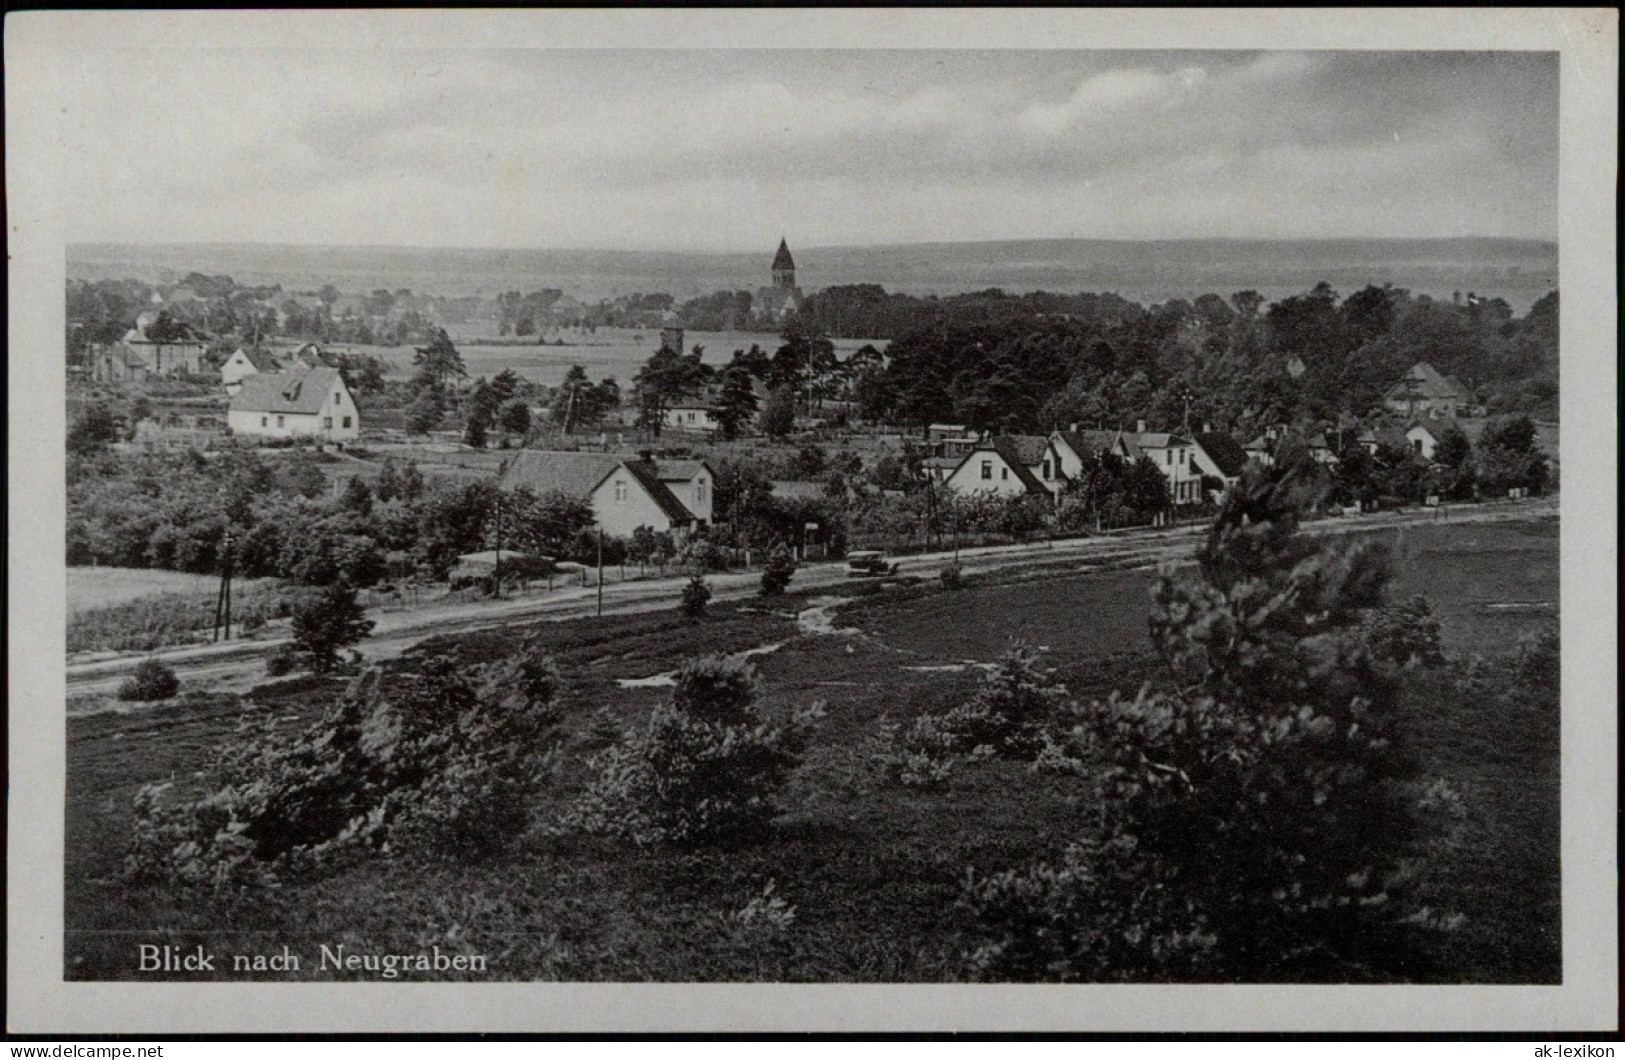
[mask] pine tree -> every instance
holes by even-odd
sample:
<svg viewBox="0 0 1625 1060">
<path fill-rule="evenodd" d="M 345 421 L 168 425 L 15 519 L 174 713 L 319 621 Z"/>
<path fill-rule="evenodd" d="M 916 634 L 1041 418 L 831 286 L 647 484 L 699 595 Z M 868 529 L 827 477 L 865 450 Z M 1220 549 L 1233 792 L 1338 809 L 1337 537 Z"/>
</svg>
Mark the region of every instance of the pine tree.
<svg viewBox="0 0 1625 1060">
<path fill-rule="evenodd" d="M 293 644 L 296 651 L 306 658 L 312 670 L 318 673 L 327 672 L 337 661 L 339 649 L 355 644 L 371 633 L 375 623 L 365 617 L 365 609 L 357 599 L 355 590 L 341 577 L 299 606 L 292 617 Z"/>
</svg>

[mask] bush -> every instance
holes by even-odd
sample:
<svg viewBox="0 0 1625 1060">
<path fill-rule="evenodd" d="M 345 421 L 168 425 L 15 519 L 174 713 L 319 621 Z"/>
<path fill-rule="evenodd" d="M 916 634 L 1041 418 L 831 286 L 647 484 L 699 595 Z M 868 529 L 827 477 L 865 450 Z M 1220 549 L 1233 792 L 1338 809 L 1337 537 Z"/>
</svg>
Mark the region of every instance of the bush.
<svg viewBox="0 0 1625 1060">
<path fill-rule="evenodd" d="M 943 568 L 938 576 L 944 588 L 951 589 L 962 588 L 963 580 L 962 568 L 956 563 Z"/>
<path fill-rule="evenodd" d="M 703 617 L 712 594 L 702 575 L 696 571 L 685 586 L 681 596 L 680 609 L 685 616 L 695 619 Z"/>
<path fill-rule="evenodd" d="M 1517 680 L 1525 689 L 1550 696 L 1554 701 L 1559 698 L 1561 679 L 1561 642 L 1559 626 L 1552 624 L 1520 639 L 1516 659 Z"/>
<path fill-rule="evenodd" d="M 295 610 L 292 619 L 293 646 L 316 673 L 326 672 L 338 662 L 338 649 L 355 644 L 371 632 L 375 622 L 364 617 L 365 609 L 357 600 L 355 591 L 342 577 L 323 590 L 311 596 Z"/>
<path fill-rule="evenodd" d="M 116 696 L 121 700 L 142 702 L 167 699 L 176 695 L 179 689 L 179 681 L 173 669 L 156 659 L 147 659 L 138 664 L 131 677 L 120 685 Z"/>
<path fill-rule="evenodd" d="M 1425 597 L 1418 595 L 1401 604 L 1382 607 L 1370 612 L 1364 623 L 1364 641 L 1377 658 L 1405 667 L 1420 665 L 1436 666 L 1445 662 L 1441 647 L 1440 625 Z"/>
<path fill-rule="evenodd" d="M 792 579 L 797 566 L 790 552 L 783 544 L 775 546 L 770 553 L 764 566 L 761 578 L 761 596 L 776 596 L 784 593 Z"/>
<path fill-rule="evenodd" d="M 1401 669 L 1387 623 L 1371 620 L 1389 576 L 1385 553 L 1366 543 L 1331 545 L 1297 534 L 1297 514 L 1316 498 L 1290 469 L 1250 476 L 1230 493 L 1199 554 L 1196 574 L 1164 574 L 1151 620 L 1152 639 L 1167 664 L 1173 687 L 1081 706 L 1074 727 L 1043 750 L 1045 764 L 1086 763 L 1094 768 L 1099 825 L 1071 843 L 1059 861 L 972 882 L 967 896 L 991 938 L 972 958 L 975 973 L 996 978 L 1203 977 L 1280 981 L 1344 976 L 1359 968 L 1402 968 L 1425 952 L 1425 932 L 1440 921 L 1410 902 L 1411 866 L 1424 819 L 1394 721 Z"/>
<path fill-rule="evenodd" d="M 549 659 L 529 645 L 509 660 L 469 669 L 447 655 L 428 655 L 411 671 L 386 677 L 374 669 L 359 679 L 324 718 L 291 739 L 271 726 L 245 730 L 219 761 L 218 774 L 232 779 L 227 786 L 191 799 L 175 799 L 169 785 L 147 785 L 137 796 L 135 840 L 124 867 L 129 880 L 221 888 L 271 884 L 284 874 L 317 868 L 346 853 L 446 852 L 462 858 L 490 855 L 520 836 L 528 825 L 531 801 L 548 774 L 557 718 L 552 708 L 558 678 Z"/>
<path fill-rule="evenodd" d="M 299 654 L 291 644 L 284 643 L 266 658 L 265 669 L 267 675 L 273 677 L 282 677 L 292 672 L 299 664 Z"/>
<path fill-rule="evenodd" d="M 1032 762 L 1047 745 L 1047 729 L 1064 702 L 1064 692 L 1039 665 L 1037 653 L 1021 645 L 1003 657 L 984 677 L 975 695 L 968 701 L 942 714 L 918 716 L 906 729 L 883 725 L 882 740 L 887 749 L 880 758 L 891 778 L 906 786 L 941 787 L 959 760 L 995 756 Z"/>
<path fill-rule="evenodd" d="M 591 760 L 594 779 L 567 819 L 571 826 L 586 832 L 620 837 L 641 845 L 657 843 L 735 843 L 762 830 L 779 811 L 775 799 L 800 761 L 808 733 L 821 713 L 819 706 L 795 713 L 785 725 L 767 722 L 756 705 L 756 683 L 753 672 L 741 661 L 715 656 L 691 661 L 679 671 L 672 704 L 655 708 L 647 726 Z"/>
</svg>

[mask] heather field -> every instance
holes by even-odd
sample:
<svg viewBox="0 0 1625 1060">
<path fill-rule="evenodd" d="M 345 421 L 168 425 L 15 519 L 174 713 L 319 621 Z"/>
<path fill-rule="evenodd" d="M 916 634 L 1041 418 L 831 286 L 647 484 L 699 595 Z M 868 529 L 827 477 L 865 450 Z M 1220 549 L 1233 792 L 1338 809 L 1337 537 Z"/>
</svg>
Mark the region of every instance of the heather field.
<svg viewBox="0 0 1625 1060">
<path fill-rule="evenodd" d="M 514 980 L 947 981 L 962 979 L 975 928 L 961 899 L 967 871 L 986 874 L 1055 855 L 1094 818 L 1076 778 L 1036 773 L 1019 763 L 989 759 L 963 767 L 942 790 L 899 789 L 877 765 L 882 724 L 963 703 L 988 663 L 1021 641 L 1079 698 L 1132 690 L 1155 671 L 1145 628 L 1153 573 L 1141 571 L 968 582 L 955 592 L 933 584 L 884 589 L 856 581 L 829 595 L 800 594 L 715 607 L 698 623 L 672 612 L 521 626 L 457 638 L 453 645 L 468 665 L 504 656 L 533 632 L 544 638 L 564 677 L 562 761 L 536 809 L 544 822 L 577 796 L 607 727 L 637 722 L 670 692 L 659 679 L 695 654 L 752 650 L 769 717 L 821 700 L 826 709 L 772 827 L 731 848 L 639 847 L 605 838 L 535 831 L 488 863 L 373 859 L 323 877 L 225 897 L 126 886 L 115 878 L 130 837 L 132 798 L 140 784 L 164 778 L 199 786 L 216 750 L 245 717 L 278 718 L 285 732 L 317 715 L 342 684 L 307 677 L 267 684 L 248 696 L 194 695 L 152 710 L 69 719 L 65 973 L 79 980 L 135 978 L 137 941 L 207 946 L 220 954 L 286 945 L 311 957 L 322 943 L 371 952 L 443 951 L 489 955 L 489 978 Z M 1423 775 L 1444 778 L 1463 796 L 1463 827 L 1452 847 L 1425 867 L 1424 894 L 1461 918 L 1444 945 L 1413 966 L 1349 970 L 1347 979 L 1549 984 L 1560 981 L 1558 712 L 1545 699 L 1499 693 L 1505 657 L 1521 637 L 1556 616 L 1558 523 L 1551 521 L 1416 527 L 1385 534 L 1399 569 L 1392 596 L 1426 593 L 1442 623 L 1448 662 L 1407 683 L 1401 717 Z M 300 978 L 335 976 L 308 962 Z"/>
</svg>

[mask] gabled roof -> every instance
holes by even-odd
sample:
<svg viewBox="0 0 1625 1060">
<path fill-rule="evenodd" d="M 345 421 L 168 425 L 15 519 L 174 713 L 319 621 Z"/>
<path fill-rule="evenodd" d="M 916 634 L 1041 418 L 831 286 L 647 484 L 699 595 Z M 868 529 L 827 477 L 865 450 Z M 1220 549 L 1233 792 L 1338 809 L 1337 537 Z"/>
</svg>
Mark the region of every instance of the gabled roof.
<svg viewBox="0 0 1625 1060">
<path fill-rule="evenodd" d="M 649 461 L 625 461 L 625 466 L 628 470 L 666 515 L 675 522 L 687 524 L 695 519 L 695 515 L 682 504 L 661 479 L 657 465 Z"/>
<path fill-rule="evenodd" d="M 1244 449 L 1228 434 L 1215 432 L 1196 434 L 1192 440 L 1201 449 L 1224 476 L 1230 477 L 1239 476 L 1249 459 Z"/>
<path fill-rule="evenodd" d="M 1044 460 L 1049 449 L 1049 440 L 1046 436 L 1028 435 L 1002 435 L 991 439 L 995 445 L 1002 443 L 1009 446 L 1017 454 L 1021 463 L 1029 468 L 1038 465 Z"/>
<path fill-rule="evenodd" d="M 336 369 L 318 367 L 292 376 L 280 374 L 255 374 L 244 377 L 240 391 L 231 399 L 230 408 L 234 411 L 267 412 L 304 415 L 315 415 L 322 411 L 335 384 L 343 387 L 342 377 Z"/>
<path fill-rule="evenodd" d="M 1138 432 L 1131 434 L 1125 433 L 1125 438 L 1132 441 L 1141 448 L 1165 448 L 1181 446 L 1189 443 L 1182 437 L 1171 433 L 1153 432 Z"/>
<path fill-rule="evenodd" d="M 710 470 L 704 460 L 662 460 L 656 462 L 660 479 L 664 482 L 687 482 L 693 480 L 701 470 Z"/>
<path fill-rule="evenodd" d="M 520 450 L 504 468 L 499 480 L 501 485 L 508 488 L 525 487 L 538 494 L 560 492 L 575 497 L 586 498 L 623 463 L 622 458 L 610 454 Z"/>
<path fill-rule="evenodd" d="M 1384 400 L 1417 399 L 1436 399 L 1466 401 L 1470 396 L 1464 386 L 1454 379 L 1443 375 L 1427 361 L 1419 361 L 1408 370 L 1398 383 L 1387 392 Z"/>
<path fill-rule="evenodd" d="M 507 488 L 524 487 L 538 494 L 560 492 L 574 497 L 587 498 L 618 469 L 624 466 L 660 509 L 675 522 L 688 523 L 696 518 L 676 497 L 664 483 L 659 470 L 653 462 L 625 458 L 611 454 L 522 450 L 505 466 L 498 483 Z"/>
<path fill-rule="evenodd" d="M 973 457 L 976 452 L 990 449 L 998 454 L 1011 469 L 1029 492 L 1048 493 L 1047 489 L 1029 469 L 1023 460 L 1019 448 L 1007 438 L 994 438 L 966 456 L 967 461 Z"/>
<path fill-rule="evenodd" d="M 1092 452 L 1099 453 L 1110 452 L 1115 449 L 1120 432 L 1104 430 L 1055 432 L 1055 435 L 1080 457 Z"/>
<path fill-rule="evenodd" d="M 264 349 L 252 347 L 242 347 L 233 352 L 241 355 L 261 373 L 272 373 L 280 371 L 281 366 L 274 354 Z"/>
</svg>

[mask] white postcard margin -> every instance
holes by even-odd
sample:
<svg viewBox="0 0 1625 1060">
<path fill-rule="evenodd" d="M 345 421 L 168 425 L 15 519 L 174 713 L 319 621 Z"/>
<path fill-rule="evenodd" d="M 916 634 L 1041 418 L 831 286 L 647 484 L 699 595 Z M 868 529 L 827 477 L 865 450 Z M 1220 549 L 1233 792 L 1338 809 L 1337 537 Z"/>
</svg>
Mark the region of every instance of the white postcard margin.
<svg viewBox="0 0 1625 1060">
<path fill-rule="evenodd" d="M 1601 1030 L 1618 1028 L 1617 821 L 1617 364 L 1615 238 L 1618 12 L 1603 9 L 1231 10 L 880 10 L 859 11 L 263 12 L 259 13 L 41 12 L 8 15 L 5 39 L 9 282 L 7 599 L 9 724 L 7 1030 L 16 1033 L 414 1032 L 1121 1031 L 1250 1032 Z M 335 40 L 357 48 L 452 47 L 825 47 L 1551 50 L 1561 52 L 1560 268 L 1562 299 L 1563 935 L 1562 986 L 1365 987 L 854 985 L 69 983 L 63 981 L 63 807 L 65 780 L 63 378 L 61 354 L 66 217 L 53 177 L 72 164 L 57 134 L 56 82 L 75 55 L 112 48 L 332 47 Z"/>
</svg>

